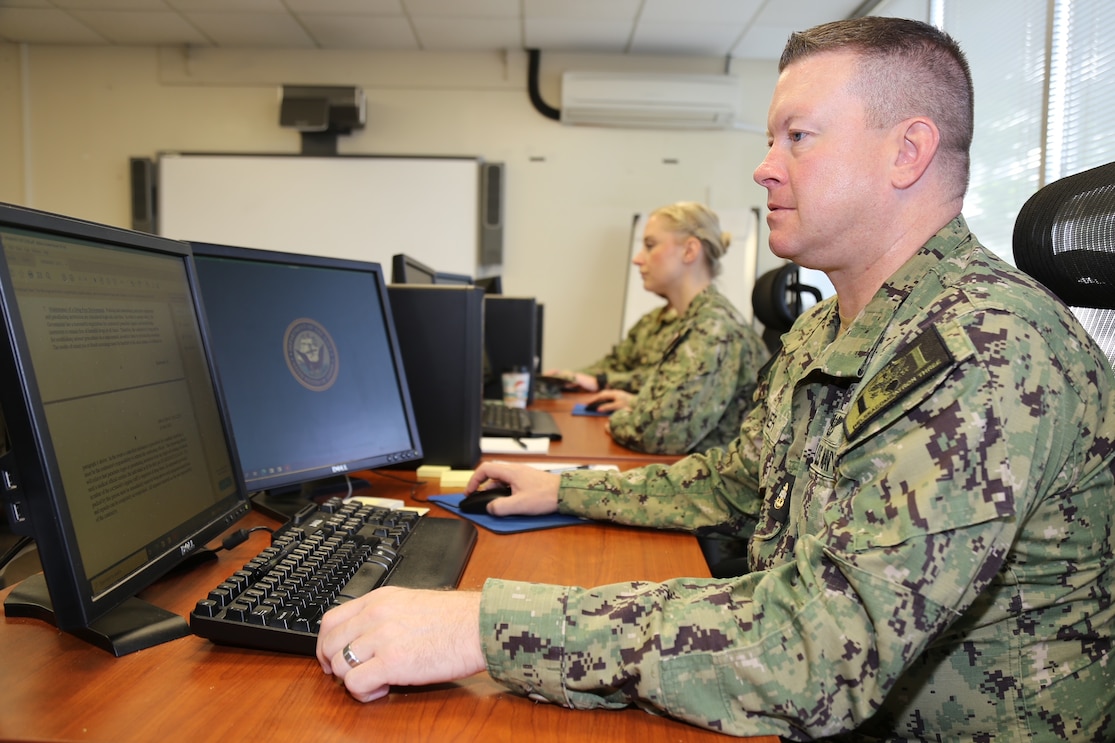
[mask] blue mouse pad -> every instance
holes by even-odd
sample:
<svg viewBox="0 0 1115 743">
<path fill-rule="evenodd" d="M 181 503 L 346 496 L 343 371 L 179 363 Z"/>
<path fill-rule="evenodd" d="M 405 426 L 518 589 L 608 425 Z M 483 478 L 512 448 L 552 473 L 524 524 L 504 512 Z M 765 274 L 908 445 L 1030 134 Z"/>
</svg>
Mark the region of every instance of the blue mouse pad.
<svg viewBox="0 0 1115 743">
<path fill-rule="evenodd" d="M 600 417 L 609 417 L 613 411 L 590 411 L 586 409 L 586 404 L 582 403 L 574 404 L 572 411 L 572 415 Z"/>
<path fill-rule="evenodd" d="M 429 496 L 429 501 L 482 527 L 497 534 L 506 534 L 568 526 L 586 522 L 583 518 L 562 514 L 550 514 L 538 516 L 509 516 L 499 517 L 486 514 L 471 514 L 461 512 L 457 505 L 466 497 L 464 493 Z"/>
</svg>

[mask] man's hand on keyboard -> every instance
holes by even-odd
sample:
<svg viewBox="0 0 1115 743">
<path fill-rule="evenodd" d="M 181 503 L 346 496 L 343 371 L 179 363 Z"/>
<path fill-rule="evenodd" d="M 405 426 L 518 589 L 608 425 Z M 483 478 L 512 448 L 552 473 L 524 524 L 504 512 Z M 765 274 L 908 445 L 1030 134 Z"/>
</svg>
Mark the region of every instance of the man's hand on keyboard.
<svg viewBox="0 0 1115 743">
<path fill-rule="evenodd" d="M 484 462 L 478 466 L 466 487 L 466 492 L 471 493 L 479 489 L 489 479 L 511 486 L 512 495 L 496 499 L 488 505 L 488 512 L 495 516 L 522 515 L 542 515 L 556 512 L 558 507 L 557 496 L 561 476 L 529 466 L 504 462 Z"/>
<path fill-rule="evenodd" d="M 340 678 L 354 699 L 365 703 L 385 696 L 392 685 L 413 686 L 458 680 L 485 670 L 486 666 L 479 636 L 480 592 L 417 590 L 383 587 L 325 613 L 318 638 L 317 656 L 325 673 Z"/>
</svg>

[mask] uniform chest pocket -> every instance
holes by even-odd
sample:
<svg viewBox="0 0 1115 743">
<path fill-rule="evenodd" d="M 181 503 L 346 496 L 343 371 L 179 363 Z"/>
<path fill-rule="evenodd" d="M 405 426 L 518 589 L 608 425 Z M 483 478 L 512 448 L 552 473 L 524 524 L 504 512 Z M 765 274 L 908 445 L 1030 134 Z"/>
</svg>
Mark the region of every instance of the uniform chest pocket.
<svg viewBox="0 0 1115 743">
<path fill-rule="evenodd" d="M 987 372 L 979 364 L 962 364 L 974 354 L 966 335 L 953 335 L 930 328 L 899 354 L 885 369 L 868 380 L 852 402 L 843 427 L 848 440 L 838 458 L 839 494 L 826 509 L 824 519 L 837 541 L 855 550 L 894 546 L 917 537 L 946 531 L 997 518 L 1013 511 L 1013 498 L 1008 484 L 995 475 L 1007 458 L 1001 435 L 994 430 L 994 417 L 976 391 L 988 385 Z M 973 468 L 979 469 L 979 478 L 973 478 Z"/>
</svg>

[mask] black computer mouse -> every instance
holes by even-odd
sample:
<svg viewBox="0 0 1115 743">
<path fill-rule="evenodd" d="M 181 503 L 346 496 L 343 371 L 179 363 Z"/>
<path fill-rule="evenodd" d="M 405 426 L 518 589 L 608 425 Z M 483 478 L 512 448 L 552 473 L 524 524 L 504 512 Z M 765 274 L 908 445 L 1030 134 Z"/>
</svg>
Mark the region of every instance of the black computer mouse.
<svg viewBox="0 0 1115 743">
<path fill-rule="evenodd" d="M 476 514 L 487 514 L 487 504 L 497 498 L 508 496 L 512 494 L 510 486 L 502 485 L 480 490 L 478 490 L 468 495 L 459 503 L 458 507 L 463 513 Z"/>
<path fill-rule="evenodd" d="M 600 406 L 608 400 L 600 399 L 587 403 L 584 408 L 586 412 L 597 412 Z"/>
</svg>

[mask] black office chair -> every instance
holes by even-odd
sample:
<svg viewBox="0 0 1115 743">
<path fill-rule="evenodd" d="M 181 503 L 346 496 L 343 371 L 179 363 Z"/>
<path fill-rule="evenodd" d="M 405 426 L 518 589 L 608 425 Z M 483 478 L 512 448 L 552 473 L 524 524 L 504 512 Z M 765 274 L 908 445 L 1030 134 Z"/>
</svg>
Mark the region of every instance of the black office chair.
<svg viewBox="0 0 1115 743">
<path fill-rule="evenodd" d="M 1057 180 L 1043 187 L 1027 200 L 1017 216 L 1013 237 L 1013 249 L 1017 266 L 1041 282 L 1069 306 L 1104 352 L 1111 363 L 1115 366 L 1115 162 Z"/>
<path fill-rule="evenodd" d="M 752 294 L 752 303 L 755 316 L 764 326 L 763 340 L 772 354 L 781 348 L 781 336 L 788 331 L 803 310 L 802 294 L 810 294 L 816 303 L 821 300 L 821 293 L 818 288 L 799 282 L 799 267 L 792 263 L 786 263 L 780 267 L 767 271 L 756 280 Z"/>
</svg>

